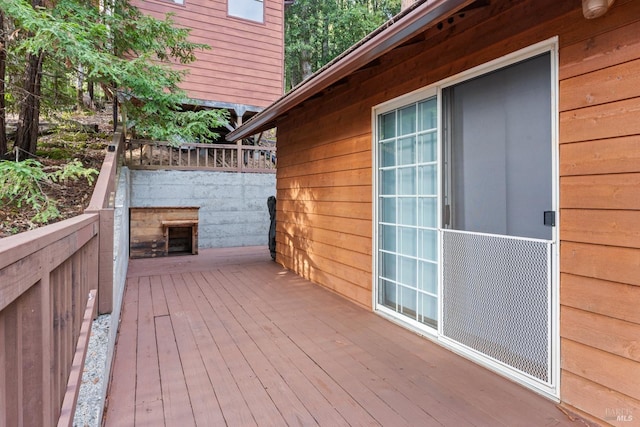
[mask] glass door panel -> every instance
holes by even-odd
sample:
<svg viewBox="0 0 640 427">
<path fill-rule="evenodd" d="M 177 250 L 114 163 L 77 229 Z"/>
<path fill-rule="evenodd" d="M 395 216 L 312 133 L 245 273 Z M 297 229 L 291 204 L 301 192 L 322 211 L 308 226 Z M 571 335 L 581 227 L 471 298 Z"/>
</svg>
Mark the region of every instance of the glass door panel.
<svg viewBox="0 0 640 427">
<path fill-rule="evenodd" d="M 410 104 L 378 116 L 378 233 L 378 281 L 377 286 L 378 306 L 390 310 L 399 316 L 408 318 L 431 327 L 437 327 L 438 311 L 438 272 L 439 252 L 437 227 L 438 209 L 437 106 L 436 97 Z"/>
</svg>

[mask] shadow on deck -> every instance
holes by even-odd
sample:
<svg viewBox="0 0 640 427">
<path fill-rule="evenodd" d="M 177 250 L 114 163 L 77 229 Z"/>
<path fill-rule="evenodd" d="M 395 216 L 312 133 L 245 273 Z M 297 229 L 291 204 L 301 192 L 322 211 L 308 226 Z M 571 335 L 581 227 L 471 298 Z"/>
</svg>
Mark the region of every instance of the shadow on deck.
<svg viewBox="0 0 640 427">
<path fill-rule="evenodd" d="M 202 250 L 200 255 L 131 261 L 105 418 L 105 426 L 189 426 L 312 425 L 457 426 L 553 426 L 576 425 L 550 401 L 281 268 L 271 261 L 267 247 Z"/>
</svg>

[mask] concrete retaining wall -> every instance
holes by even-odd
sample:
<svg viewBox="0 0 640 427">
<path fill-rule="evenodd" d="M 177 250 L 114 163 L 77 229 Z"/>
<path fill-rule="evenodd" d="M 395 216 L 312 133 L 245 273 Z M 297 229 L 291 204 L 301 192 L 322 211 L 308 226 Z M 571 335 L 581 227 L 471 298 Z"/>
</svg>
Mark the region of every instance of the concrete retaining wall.
<svg viewBox="0 0 640 427">
<path fill-rule="evenodd" d="M 119 173 L 115 198 L 114 209 L 114 279 L 113 304 L 114 310 L 121 307 L 122 299 L 124 292 L 127 271 L 129 260 L 129 219 L 130 195 L 130 173 L 129 169 L 125 167 L 121 167 Z"/>
<path fill-rule="evenodd" d="M 266 198 L 275 194 L 275 174 L 261 174 L 200 171 L 153 171 L 131 170 L 131 207 L 158 207 L 195 206 L 200 207 L 199 216 L 199 248 L 215 248 L 241 246 L 268 245 L 269 216 Z"/>
</svg>

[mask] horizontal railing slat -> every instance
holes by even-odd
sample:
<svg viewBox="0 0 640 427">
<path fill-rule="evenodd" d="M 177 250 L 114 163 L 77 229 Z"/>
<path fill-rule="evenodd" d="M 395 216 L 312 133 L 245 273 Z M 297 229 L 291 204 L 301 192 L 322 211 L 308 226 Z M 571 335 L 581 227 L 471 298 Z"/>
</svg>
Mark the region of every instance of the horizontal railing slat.
<svg viewBox="0 0 640 427">
<path fill-rule="evenodd" d="M 97 218 L 97 214 L 82 214 L 75 217 L 39 228 L 0 239 L 0 270 L 31 254 L 76 231 L 92 223 L 96 222 Z"/>
<path fill-rule="evenodd" d="M 75 253 L 80 248 L 98 234 L 98 215 L 81 215 L 82 219 L 77 217 L 52 225 L 51 234 L 34 233 L 30 235 L 31 231 L 23 234 L 24 243 L 15 250 L 23 254 L 21 258 L 10 264 L 5 264 L 3 253 L 11 254 L 10 250 L 4 251 L 0 249 L 0 257 L 3 261 L 0 267 L 0 310 L 2 310 L 42 278 L 47 271 L 51 271 Z M 38 241 L 38 236 L 42 236 L 42 240 L 49 243 L 45 245 Z M 5 239 L 13 239 L 8 237 L 0 241 L 2 245 L 6 245 Z M 7 255 L 8 260 L 14 258 Z M 25 254 L 24 249 L 30 249 Z M 23 239 L 14 239 L 19 241 Z"/>
</svg>

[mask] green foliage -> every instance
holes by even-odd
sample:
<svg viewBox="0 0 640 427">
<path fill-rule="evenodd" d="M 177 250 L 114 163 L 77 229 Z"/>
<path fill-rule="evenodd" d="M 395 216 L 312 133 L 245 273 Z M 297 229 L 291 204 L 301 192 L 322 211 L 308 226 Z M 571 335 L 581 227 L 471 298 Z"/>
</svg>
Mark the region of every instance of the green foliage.
<svg viewBox="0 0 640 427">
<path fill-rule="evenodd" d="M 45 222 L 51 219 L 58 217 L 59 213 L 54 202 L 47 197 L 42 190 L 40 183 L 47 179 L 47 174 L 43 169 L 42 164 L 32 159 L 28 159 L 21 162 L 0 161 L 0 200 L 6 203 L 12 203 L 20 208 L 24 204 L 29 205 L 37 214 L 32 220 L 35 222 Z"/>
<path fill-rule="evenodd" d="M 71 148 L 50 147 L 46 147 L 38 150 L 36 155 L 42 157 L 46 157 L 50 159 L 57 160 L 67 159 L 73 155 L 73 152 Z"/>
<path fill-rule="evenodd" d="M 89 184 L 93 184 L 95 177 L 99 173 L 96 169 L 90 168 L 85 168 L 81 162 L 77 159 L 73 159 L 72 161 L 48 174 L 48 178 L 53 182 L 57 182 L 69 180 L 76 180 L 81 178 L 85 178 Z"/>
<path fill-rule="evenodd" d="M 15 204 L 20 207 L 23 202 L 33 206 L 38 206 L 41 200 L 40 194 L 42 193 L 39 183 L 46 179 L 47 175 L 44 171 L 41 163 L 33 159 L 29 159 L 21 162 L 0 161 L 0 199 Z"/>
<path fill-rule="evenodd" d="M 290 89 L 302 81 L 308 72 L 314 72 L 349 48 L 400 11 L 400 0 L 297 0 L 286 10 L 285 21 L 285 74 L 286 88 Z"/>
<path fill-rule="evenodd" d="M 40 109 L 44 116 L 56 116 L 61 111 L 67 111 L 75 108 L 77 101 L 77 92 L 75 86 L 75 80 L 66 68 L 64 64 L 45 55 L 43 66 L 43 74 L 41 82 L 42 92 L 40 99 Z M 22 84 L 22 82 L 16 82 L 16 84 Z"/>
<path fill-rule="evenodd" d="M 55 0 L 46 8 L 33 8 L 27 0 L 0 0 L 0 6 L 15 29 L 7 45 L 8 63 L 13 64 L 7 76 L 21 76 L 20 67 L 24 70 L 25 55 L 44 53 L 42 83 L 44 108 L 58 108 L 74 105 L 76 80 L 79 73 L 87 80 L 97 83 L 104 92 L 117 97 L 129 119 L 136 124 L 136 131 L 144 136 L 177 135 L 185 139 L 212 139 L 210 126 L 218 127 L 226 122 L 226 117 L 219 112 L 184 114 L 181 107 L 188 97 L 178 87 L 185 73 L 172 66 L 174 62 L 185 64 L 195 61 L 195 50 L 210 48 L 205 45 L 188 41 L 189 30 L 176 27 L 170 15 L 160 20 L 144 15 L 125 0 L 111 0 L 109 13 L 102 13 L 96 2 L 81 0 Z M 21 100 L 19 82 L 11 80 L 8 85 L 14 104 L 7 106 L 12 110 Z"/>
<path fill-rule="evenodd" d="M 183 111 L 179 114 L 172 115 L 166 123 L 161 127 L 155 125 L 154 121 L 143 113 L 137 115 L 141 120 L 135 124 L 136 132 L 155 140 L 167 141 L 175 145 L 178 145 L 183 142 L 214 142 L 219 136 L 214 130 L 222 125 L 221 117 L 226 121 L 228 115 L 228 111 L 208 110 L 200 110 L 198 111 Z"/>
<path fill-rule="evenodd" d="M 99 171 L 91 168 L 85 168 L 79 160 L 75 159 L 61 167 L 55 167 L 53 171 L 47 173 L 41 163 L 33 159 L 28 159 L 20 162 L 6 161 L 0 161 L 0 201 L 9 204 L 13 204 L 20 208 L 23 204 L 28 206 L 36 212 L 31 221 L 38 223 L 45 223 L 60 216 L 55 201 L 48 198 L 42 189 L 42 185 L 71 179 L 76 180 L 82 178 L 86 178 L 90 184 Z"/>
</svg>

